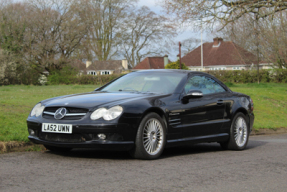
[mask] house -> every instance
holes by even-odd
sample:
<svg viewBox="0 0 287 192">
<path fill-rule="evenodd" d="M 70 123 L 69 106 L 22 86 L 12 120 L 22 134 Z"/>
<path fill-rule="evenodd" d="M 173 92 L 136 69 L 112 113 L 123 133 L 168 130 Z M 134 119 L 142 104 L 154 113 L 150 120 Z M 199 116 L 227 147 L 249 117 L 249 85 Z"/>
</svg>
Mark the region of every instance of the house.
<svg viewBox="0 0 287 192">
<path fill-rule="evenodd" d="M 184 56 L 181 60 L 188 67 L 193 71 L 210 70 L 246 70 L 256 68 L 257 61 L 257 57 L 252 53 L 242 48 L 231 41 L 225 41 L 221 38 L 215 37 L 212 42 L 206 43 L 203 44 L 203 70 L 201 67 L 201 46 L 198 47 Z M 267 63 L 261 62 L 258 66 L 262 69 L 266 69 L 273 68 Z"/>
<path fill-rule="evenodd" d="M 168 55 L 163 56 L 165 57 L 147 57 L 139 63 L 133 68 L 133 70 L 137 70 L 150 69 L 164 69 L 167 64 L 171 62 L 168 58 Z"/>
<path fill-rule="evenodd" d="M 98 61 L 86 61 L 86 64 L 78 60 L 74 62 L 71 63 L 71 66 L 79 70 L 80 72 L 80 74 L 97 75 L 104 75 L 115 74 L 119 74 L 129 69 L 128 63 L 126 59 L 122 59 L 124 60 L 118 60 Z"/>
</svg>

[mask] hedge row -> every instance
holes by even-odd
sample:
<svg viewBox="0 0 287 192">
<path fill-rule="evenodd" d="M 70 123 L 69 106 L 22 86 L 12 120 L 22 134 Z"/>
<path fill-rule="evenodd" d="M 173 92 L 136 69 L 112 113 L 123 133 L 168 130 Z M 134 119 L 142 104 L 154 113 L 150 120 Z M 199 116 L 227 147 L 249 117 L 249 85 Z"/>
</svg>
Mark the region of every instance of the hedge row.
<svg viewBox="0 0 287 192">
<path fill-rule="evenodd" d="M 210 71 L 206 72 L 216 77 L 225 83 L 229 82 L 232 83 L 253 83 L 258 82 L 257 75 L 257 70 L 236 70 L 230 71 L 225 70 L 221 71 Z M 273 82 L 274 83 L 287 83 L 287 70 L 285 69 L 273 69 L 271 70 L 259 70 L 259 81 L 263 83 Z"/>
<path fill-rule="evenodd" d="M 64 69 L 61 71 L 53 72 L 48 76 L 48 80 L 46 84 L 54 85 L 63 84 L 105 84 L 119 77 L 123 74 L 103 75 L 98 76 L 88 75 L 79 75 L 77 71 L 74 71 L 70 69 Z M 225 83 L 229 82 L 232 83 L 257 83 L 257 70 L 237 70 L 229 71 L 223 70 L 221 71 L 208 71 L 206 72 L 216 77 Z M 27 70 L 17 75 L 11 75 L 9 79 L 8 77 L 5 82 L 0 81 L 0 85 L 19 84 L 32 84 L 36 85 L 39 84 L 39 76 L 36 72 L 32 70 L 28 71 Z M 276 83 L 287 83 L 287 69 L 273 69 L 271 70 L 259 70 L 259 78 L 260 82 L 265 83 L 271 82 Z"/>
<path fill-rule="evenodd" d="M 112 80 L 121 76 L 121 75 L 117 74 L 111 75 L 101 75 L 99 76 L 85 75 L 69 74 L 62 72 L 53 74 L 48 77 L 48 83 L 53 85 L 58 84 L 104 84 Z M 237 70 L 229 71 L 223 70 L 221 71 L 208 71 L 206 72 L 216 77 L 225 83 L 257 83 L 257 70 Z M 259 70 L 259 78 L 260 82 L 265 83 L 271 82 L 278 83 L 287 83 L 287 70 L 274 69 L 272 70 Z M 71 73 L 71 71 L 68 72 Z"/>
<path fill-rule="evenodd" d="M 90 75 L 62 75 L 64 76 L 58 75 L 53 74 L 48 76 L 48 80 L 47 84 L 51 85 L 66 84 L 66 85 L 71 84 L 100 84 L 102 85 L 107 83 L 121 76 L 121 74 L 105 75 L 96 76 Z"/>
</svg>

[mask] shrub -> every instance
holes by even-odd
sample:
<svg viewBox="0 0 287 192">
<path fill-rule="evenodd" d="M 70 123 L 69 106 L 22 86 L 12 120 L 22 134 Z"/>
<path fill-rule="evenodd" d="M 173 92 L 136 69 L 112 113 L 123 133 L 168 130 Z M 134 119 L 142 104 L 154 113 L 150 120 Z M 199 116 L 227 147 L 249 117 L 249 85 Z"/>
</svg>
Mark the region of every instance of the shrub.
<svg viewBox="0 0 287 192">
<path fill-rule="evenodd" d="M 165 69 L 180 69 L 180 65 L 179 60 L 178 61 L 169 63 L 165 66 Z M 188 66 L 187 68 L 186 65 L 183 63 L 181 63 L 182 69 L 187 70 L 189 70 Z"/>
<path fill-rule="evenodd" d="M 13 65 L 10 65 L 6 67 L 4 71 L 3 70 L 4 75 L 0 80 L 0 85 L 12 85 L 21 84 L 28 85 L 32 84 L 34 85 L 38 85 L 40 84 L 39 81 L 40 74 L 38 72 L 31 68 L 24 65 L 19 65 L 21 64 L 15 65 L 17 64 Z"/>
</svg>

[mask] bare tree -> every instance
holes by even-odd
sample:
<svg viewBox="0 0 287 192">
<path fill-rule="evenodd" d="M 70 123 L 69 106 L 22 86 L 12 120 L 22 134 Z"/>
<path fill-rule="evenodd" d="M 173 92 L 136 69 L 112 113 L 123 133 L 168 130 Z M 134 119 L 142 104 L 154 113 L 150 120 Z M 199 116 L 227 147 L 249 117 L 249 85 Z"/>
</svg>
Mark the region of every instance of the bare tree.
<svg viewBox="0 0 287 192">
<path fill-rule="evenodd" d="M 240 18 L 247 14 L 252 13 L 258 17 L 258 19 L 265 18 L 276 13 L 287 9 L 287 2 L 280 0 L 183 0 L 161 0 L 162 4 L 166 9 L 170 13 L 175 13 L 177 17 L 184 21 L 193 21 L 194 19 L 203 18 L 205 23 L 209 23 L 220 22 L 223 28 L 227 25 L 236 21 Z M 262 9 L 267 10 L 262 13 Z"/>
<path fill-rule="evenodd" d="M 28 11 L 27 6 L 21 3 L 14 3 L 11 1 L 5 1 L 1 0 L 0 3 L 1 4 L 0 9 L 0 77 L 1 81 L 0 84 L 2 84 L 4 79 L 11 79 L 11 77 L 16 80 L 16 73 L 23 71 L 23 68 L 27 67 L 23 59 L 23 53 L 25 38 L 24 38 L 27 25 L 26 18 L 22 16 L 29 12 Z"/>
<path fill-rule="evenodd" d="M 55 0 L 29 0 L 30 12 L 26 15 L 28 22 L 28 24 L 25 35 L 26 40 L 25 47 L 25 58 L 40 74 L 44 70 L 48 71 L 61 69 L 66 63 L 67 65 L 69 59 L 72 54 L 80 44 L 87 32 L 87 27 L 80 16 L 81 12 L 75 4 L 75 1 L 67 0 L 63 0 L 59 1 Z"/>
<path fill-rule="evenodd" d="M 87 57 L 90 60 L 96 59 L 97 60 L 108 60 L 118 55 L 118 49 L 122 36 L 122 31 L 125 30 L 122 25 L 123 21 L 127 16 L 127 14 L 133 6 L 136 0 L 78 0 L 78 6 L 83 8 L 86 12 L 82 16 L 88 24 L 89 30 L 87 37 L 83 43 L 83 46 L 81 47 L 82 51 Z"/>
<path fill-rule="evenodd" d="M 256 25 L 254 25 L 255 20 L 253 15 L 251 14 L 246 15 L 241 18 L 234 24 L 226 26 L 220 33 L 222 35 L 227 39 L 231 40 L 240 46 L 256 55 L 258 50 L 260 61 L 264 61 L 270 63 L 272 63 L 279 68 L 286 67 L 287 59 L 287 52 L 284 50 L 287 50 L 287 21 L 286 23 L 287 11 L 283 11 L 270 16 L 266 17 L 266 19 L 262 20 Z M 256 38 L 256 30 L 258 34 Z"/>
<path fill-rule="evenodd" d="M 13 3 L 5 1 L 1 1 L 0 14 L 0 41 L 1 49 L 7 50 L 6 51 L 6 53 L 11 53 L 19 55 L 21 52 L 23 48 L 24 42 L 24 36 L 27 25 L 27 23 L 25 17 L 23 17 L 28 11 L 26 6 L 20 3 Z"/>
<path fill-rule="evenodd" d="M 198 47 L 201 43 L 201 39 L 192 37 L 191 38 L 185 39 L 182 41 L 181 40 L 182 47 L 182 51 L 183 55 L 185 55 L 193 50 Z M 206 42 L 206 40 L 203 40 L 203 42 Z"/>
<path fill-rule="evenodd" d="M 122 48 L 123 54 L 128 61 L 129 64 L 134 67 L 138 63 L 147 56 L 151 56 L 161 54 L 166 54 L 167 50 L 168 44 L 173 42 L 170 39 L 176 34 L 175 29 L 170 23 L 168 19 L 153 12 L 149 8 L 144 6 L 139 9 L 134 11 L 128 15 L 127 19 L 124 24 L 125 31 L 122 40 Z"/>
<path fill-rule="evenodd" d="M 282 68 L 287 68 L 287 21 L 286 23 L 287 12 L 285 11 L 283 12 L 278 13 L 273 17 L 269 17 L 265 20 L 261 22 L 260 28 L 261 34 L 260 38 L 261 51 L 264 56 L 264 59 L 268 62 L 274 63 L 277 67 Z"/>
</svg>

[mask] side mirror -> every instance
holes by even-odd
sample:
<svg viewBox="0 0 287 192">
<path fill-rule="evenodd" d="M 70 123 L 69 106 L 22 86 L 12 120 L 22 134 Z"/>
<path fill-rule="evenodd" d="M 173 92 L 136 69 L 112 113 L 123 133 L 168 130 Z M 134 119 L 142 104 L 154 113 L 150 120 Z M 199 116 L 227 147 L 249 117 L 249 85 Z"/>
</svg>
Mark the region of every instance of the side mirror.
<svg viewBox="0 0 287 192">
<path fill-rule="evenodd" d="M 203 96 L 203 93 L 201 91 L 197 90 L 190 90 L 183 98 L 183 99 L 198 98 Z"/>
</svg>

